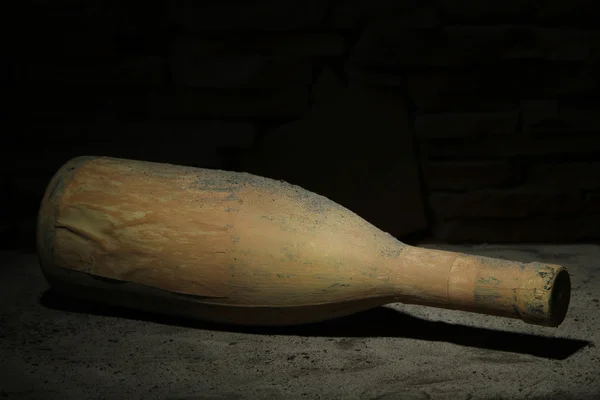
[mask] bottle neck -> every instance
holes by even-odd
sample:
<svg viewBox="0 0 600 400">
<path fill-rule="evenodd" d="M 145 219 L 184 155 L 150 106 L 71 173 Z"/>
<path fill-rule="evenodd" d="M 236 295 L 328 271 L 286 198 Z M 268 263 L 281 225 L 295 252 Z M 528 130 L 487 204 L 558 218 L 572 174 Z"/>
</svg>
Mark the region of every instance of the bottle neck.
<svg viewBox="0 0 600 400">
<path fill-rule="evenodd" d="M 558 326 L 564 318 L 568 307 L 570 291 L 570 279 L 565 269 L 561 266 L 534 262 L 528 264 L 446 251 L 426 249 L 407 246 L 399 258 L 399 264 L 392 275 L 392 283 L 397 294 L 396 300 L 400 302 L 460 310 L 521 319 L 532 324 L 548 326 Z"/>
</svg>

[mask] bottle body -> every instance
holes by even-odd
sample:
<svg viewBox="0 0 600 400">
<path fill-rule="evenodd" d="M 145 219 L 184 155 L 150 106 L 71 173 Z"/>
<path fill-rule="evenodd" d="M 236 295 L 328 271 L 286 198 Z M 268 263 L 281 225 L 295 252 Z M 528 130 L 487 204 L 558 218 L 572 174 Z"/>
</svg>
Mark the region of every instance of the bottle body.
<svg viewBox="0 0 600 400">
<path fill-rule="evenodd" d="M 87 287 L 89 295 L 107 302 L 117 298 L 114 293 L 123 292 L 128 302 L 140 296 L 166 298 L 177 304 L 166 311 L 175 314 L 193 302 L 194 314 L 223 322 L 236 323 L 240 319 L 269 325 L 283 323 L 282 313 L 290 315 L 291 323 L 314 322 L 390 302 L 395 293 L 389 277 L 404 245 L 332 201 L 292 185 L 248 174 L 108 158 L 85 157 L 72 160 L 58 171 L 49 186 L 40 211 L 38 235 L 38 246 L 45 274 L 54 287 L 76 292 L 78 286 Z M 101 287 L 104 294 L 94 294 L 92 289 Z"/>
</svg>

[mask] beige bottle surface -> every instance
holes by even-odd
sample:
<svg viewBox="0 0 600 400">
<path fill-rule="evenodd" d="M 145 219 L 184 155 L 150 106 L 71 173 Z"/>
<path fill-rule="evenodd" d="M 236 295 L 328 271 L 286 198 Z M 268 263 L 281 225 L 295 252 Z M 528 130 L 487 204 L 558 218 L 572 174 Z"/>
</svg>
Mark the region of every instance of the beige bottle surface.
<svg viewBox="0 0 600 400">
<path fill-rule="evenodd" d="M 49 183 L 40 208 L 37 237 L 40 260 L 45 275 L 53 288 L 66 294 L 110 304 L 210 321 L 249 325 L 290 325 L 322 321 L 390 303 L 399 302 L 460 310 L 521 319 L 528 323 L 557 327 L 566 317 L 570 296 L 570 278 L 565 268 L 552 264 L 514 262 L 445 251 L 425 249 L 404 244 L 333 201 L 294 185 L 245 173 L 205 169 L 104 157 L 77 157 L 63 165 Z"/>
</svg>

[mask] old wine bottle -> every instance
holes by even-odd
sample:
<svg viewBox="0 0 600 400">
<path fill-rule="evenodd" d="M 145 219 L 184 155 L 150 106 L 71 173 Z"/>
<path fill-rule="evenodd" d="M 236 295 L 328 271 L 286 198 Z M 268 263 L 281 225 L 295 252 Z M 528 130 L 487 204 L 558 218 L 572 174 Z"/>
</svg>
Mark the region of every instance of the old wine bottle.
<svg viewBox="0 0 600 400">
<path fill-rule="evenodd" d="M 41 264 L 47 280 L 55 290 L 69 295 L 136 309 L 226 323 L 250 325 L 290 325 L 322 321 L 390 303 L 398 302 L 461 310 L 520 319 L 531 324 L 556 327 L 564 320 L 568 308 L 571 288 L 568 271 L 560 266 L 535 262 L 527 264 L 458 253 L 409 246 L 388 235 L 347 209 L 324 197 L 287 183 L 244 173 L 196 168 L 104 157 L 79 157 L 69 161 L 58 170 L 49 184 L 41 204 L 38 223 L 37 243 Z"/>
</svg>

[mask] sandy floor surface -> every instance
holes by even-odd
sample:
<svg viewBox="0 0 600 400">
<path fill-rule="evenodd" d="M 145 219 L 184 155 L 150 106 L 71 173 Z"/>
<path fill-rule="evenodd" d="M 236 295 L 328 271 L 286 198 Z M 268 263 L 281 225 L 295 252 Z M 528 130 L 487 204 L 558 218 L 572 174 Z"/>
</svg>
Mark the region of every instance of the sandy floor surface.
<svg viewBox="0 0 600 400">
<path fill-rule="evenodd" d="M 104 308 L 60 297 L 49 290 L 35 255 L 13 252 L 0 253 L 0 399 L 162 399 L 166 400 L 307 399 L 522 399 L 600 399 L 600 274 L 600 246 L 590 245 L 447 246 L 423 245 L 429 247 L 527 262 L 539 261 L 565 265 L 569 270 L 573 283 L 571 305 L 565 322 L 558 328 L 546 328 L 528 325 L 520 321 L 461 312 L 395 304 L 325 323 L 286 329 L 237 329 L 202 323 L 194 323 L 134 312 Z"/>
</svg>

